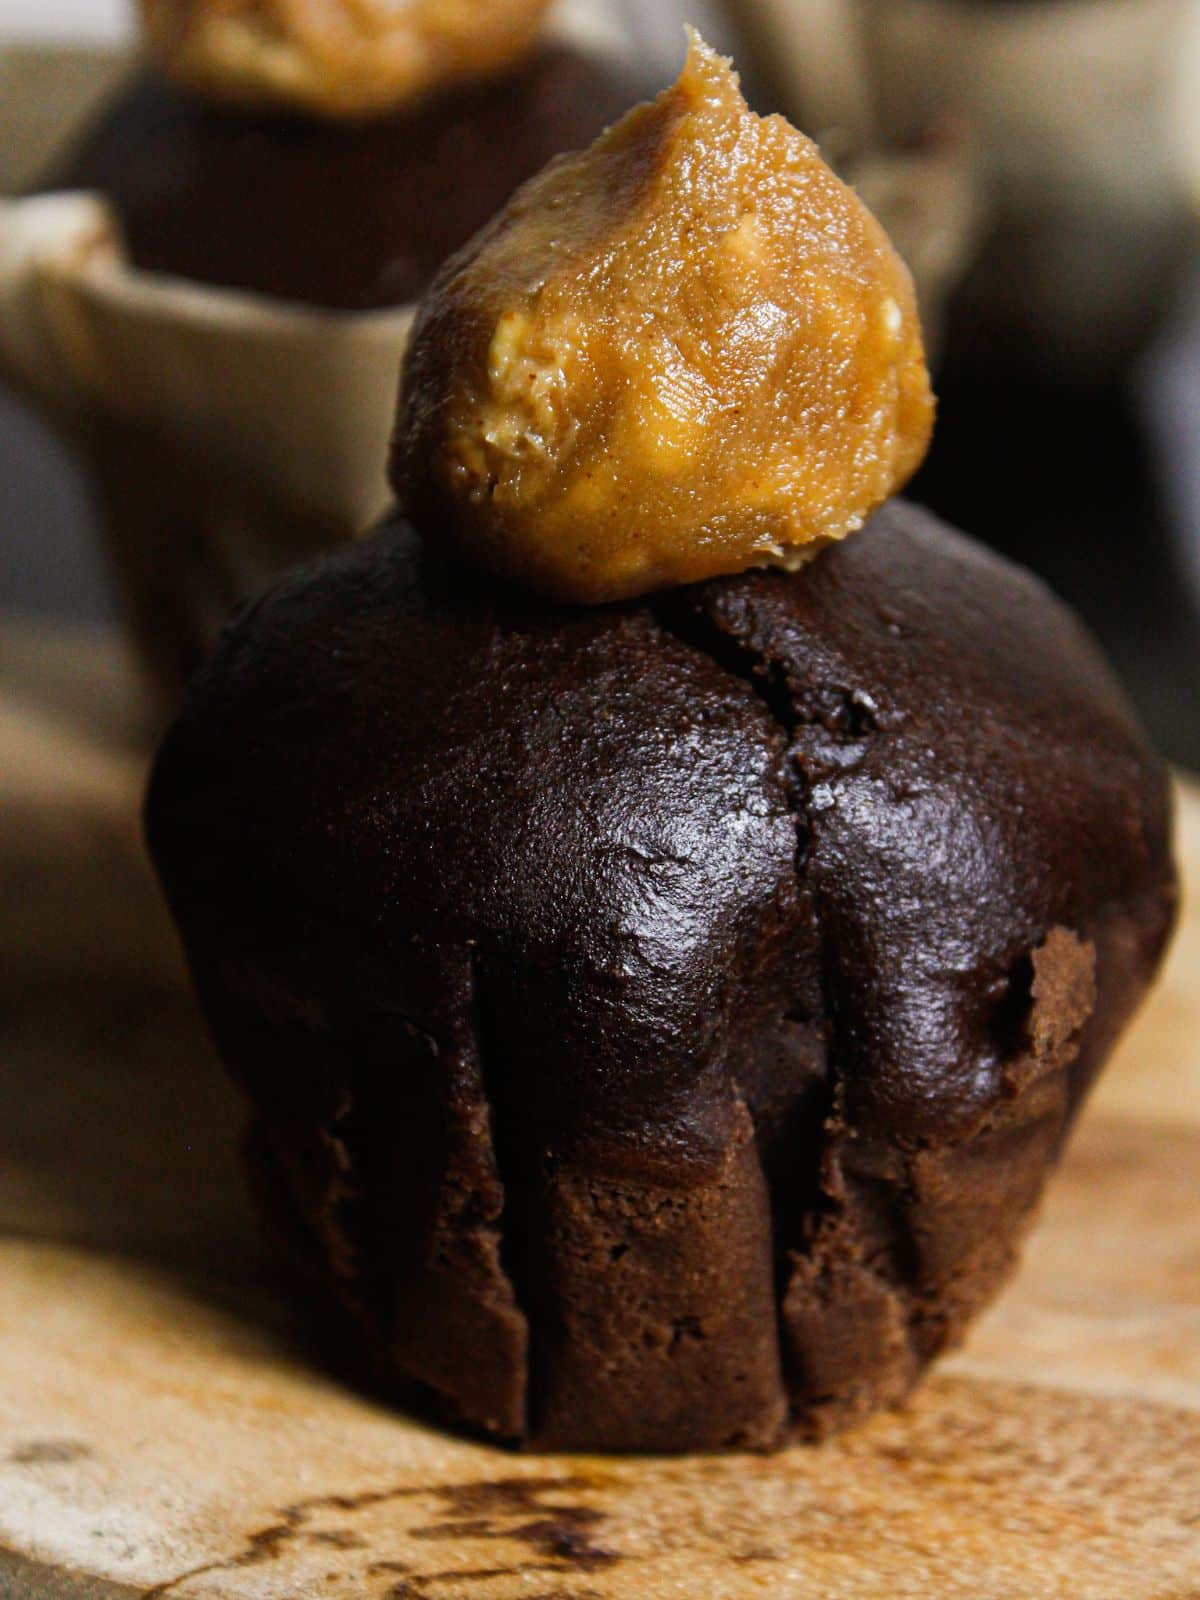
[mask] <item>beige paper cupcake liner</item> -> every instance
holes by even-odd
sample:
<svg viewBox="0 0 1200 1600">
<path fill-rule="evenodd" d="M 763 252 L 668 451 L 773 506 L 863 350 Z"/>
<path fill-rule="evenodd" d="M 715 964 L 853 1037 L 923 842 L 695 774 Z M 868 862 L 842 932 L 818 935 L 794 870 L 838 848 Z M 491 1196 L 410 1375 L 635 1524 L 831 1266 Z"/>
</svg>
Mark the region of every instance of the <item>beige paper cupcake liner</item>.
<svg viewBox="0 0 1200 1600">
<path fill-rule="evenodd" d="M 62 194 L 0 203 L 0 374 L 31 398 L 72 442 L 87 467 L 124 608 L 154 685 L 169 704 L 233 605 L 291 563 L 363 530 L 388 506 L 387 446 L 412 308 L 353 316 L 322 314 L 131 270 L 123 259 L 118 236 L 106 207 L 92 195 Z"/>
<path fill-rule="evenodd" d="M 123 260 L 117 231 L 104 205 L 93 196 L 64 194 L 0 202 L 0 360 L 9 377 L 67 423 L 79 424 L 96 414 L 130 426 L 141 422 L 175 436 L 183 449 L 218 460 L 227 471 L 251 473 L 267 497 L 353 531 L 381 512 L 388 498 L 383 468 L 401 361 L 413 309 L 350 316 L 318 313 L 134 271 Z"/>
</svg>

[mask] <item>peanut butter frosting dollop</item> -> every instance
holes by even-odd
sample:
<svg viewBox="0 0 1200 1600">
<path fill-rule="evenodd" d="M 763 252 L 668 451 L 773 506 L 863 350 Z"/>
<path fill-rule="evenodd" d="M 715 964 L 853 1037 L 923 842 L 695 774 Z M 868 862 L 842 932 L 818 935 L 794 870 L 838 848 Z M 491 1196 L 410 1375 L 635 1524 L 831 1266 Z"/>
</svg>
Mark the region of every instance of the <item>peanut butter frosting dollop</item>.
<svg viewBox="0 0 1200 1600">
<path fill-rule="evenodd" d="M 731 66 L 694 35 L 681 78 L 654 102 L 633 111 L 585 153 L 561 158 L 520 191 L 503 213 L 444 268 L 419 312 L 405 366 L 391 469 L 402 506 L 425 537 L 450 540 L 469 561 L 560 600 L 600 603 L 769 563 L 793 564 L 855 528 L 919 466 L 932 430 L 933 404 L 912 280 L 880 225 L 805 137 L 778 116 L 760 120 L 747 106 Z"/>
<path fill-rule="evenodd" d="M 207 97 L 243 105 L 289 107 L 335 118 L 369 117 L 413 102 L 446 83 L 480 77 L 503 69 L 530 49 L 551 0 L 140 0 L 148 52 L 167 76 Z"/>
</svg>

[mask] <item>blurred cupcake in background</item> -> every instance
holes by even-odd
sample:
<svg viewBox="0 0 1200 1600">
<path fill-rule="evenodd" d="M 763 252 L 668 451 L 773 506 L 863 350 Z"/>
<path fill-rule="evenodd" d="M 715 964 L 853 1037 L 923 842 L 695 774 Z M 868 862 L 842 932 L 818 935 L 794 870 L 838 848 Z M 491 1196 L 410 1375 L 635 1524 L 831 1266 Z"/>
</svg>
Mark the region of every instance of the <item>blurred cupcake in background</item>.
<svg viewBox="0 0 1200 1600">
<path fill-rule="evenodd" d="M 138 269 L 333 311 L 390 309 L 418 299 L 441 264 L 505 203 L 515 187 L 558 153 L 585 144 L 651 86 L 604 56 L 541 30 L 549 0 L 416 0 L 400 10 L 379 0 L 144 0 L 145 36 L 152 66 L 110 103 L 40 187 L 99 192 L 114 210 L 129 260 Z"/>
<path fill-rule="evenodd" d="M 233 604 L 286 565 L 359 532 L 386 506 L 387 425 L 413 306 L 443 262 L 557 152 L 580 147 L 658 85 L 630 66 L 620 31 L 599 7 L 534 0 L 255 0 L 143 0 L 144 61 L 30 183 L 27 198 L 0 202 L 0 371 L 41 407 L 84 459 L 121 599 L 142 659 L 164 704 L 172 702 Z M 0 109 L 0 141 L 22 112 L 19 73 Z M 26 98 L 45 104 L 45 64 Z"/>
</svg>

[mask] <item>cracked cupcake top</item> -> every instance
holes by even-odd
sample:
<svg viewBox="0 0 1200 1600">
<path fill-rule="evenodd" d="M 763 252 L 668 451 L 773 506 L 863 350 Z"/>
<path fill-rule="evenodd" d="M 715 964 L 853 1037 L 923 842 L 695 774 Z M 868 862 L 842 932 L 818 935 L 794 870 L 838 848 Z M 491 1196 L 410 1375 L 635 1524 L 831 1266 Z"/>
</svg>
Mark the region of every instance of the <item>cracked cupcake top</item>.
<svg viewBox="0 0 1200 1600">
<path fill-rule="evenodd" d="M 693 34 L 687 63 L 676 85 L 608 131 L 588 152 L 556 161 L 444 270 L 421 309 L 406 365 L 393 461 L 394 485 L 418 528 L 434 528 L 476 564 L 568 602 L 600 602 L 766 564 L 791 564 L 850 531 L 910 477 L 927 449 L 934 411 L 912 282 L 881 227 L 804 136 L 778 117 L 760 119 L 748 110 L 731 67 Z"/>
</svg>

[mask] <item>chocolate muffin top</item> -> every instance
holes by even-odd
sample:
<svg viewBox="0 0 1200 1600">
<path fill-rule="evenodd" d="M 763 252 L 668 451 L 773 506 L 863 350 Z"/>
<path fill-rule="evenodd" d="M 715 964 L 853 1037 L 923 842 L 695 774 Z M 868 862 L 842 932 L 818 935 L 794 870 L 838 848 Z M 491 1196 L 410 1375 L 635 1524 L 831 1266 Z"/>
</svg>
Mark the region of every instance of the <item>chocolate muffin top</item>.
<svg viewBox="0 0 1200 1600">
<path fill-rule="evenodd" d="M 850 1119 L 909 1142 L 967 1131 L 1004 1090 L 1014 986 L 1028 988 L 1028 954 L 1057 926 L 1083 932 L 1120 905 L 1135 931 L 1133 971 L 1146 978 L 1161 944 L 1172 893 L 1166 780 L 1085 630 L 1038 581 L 900 501 L 799 575 L 759 571 L 630 604 L 567 613 L 439 564 L 401 523 L 272 591 L 233 625 L 163 751 L 149 815 L 172 877 L 197 875 L 252 905 L 272 881 L 393 943 L 461 950 L 507 997 L 498 1057 L 533 1078 L 527 1113 L 576 1138 L 610 1138 L 654 1161 L 664 1122 L 678 1122 L 680 1151 L 703 1153 L 704 1083 L 729 1071 L 750 1030 L 786 1016 L 829 1033 Z M 787 1085 L 763 1084 L 764 1104 Z"/>
<path fill-rule="evenodd" d="M 222 1054 L 255 1105 L 261 1183 L 392 1373 L 421 1379 L 472 1422 L 549 1447 L 672 1449 L 778 1443 L 788 1414 L 819 1430 L 900 1396 L 1002 1281 L 1070 1119 L 1161 959 L 1175 904 L 1166 779 L 1084 629 L 1039 582 L 900 501 L 796 574 L 757 571 L 606 608 L 558 609 L 448 566 L 401 521 L 273 589 L 234 621 L 160 751 L 148 801 L 148 836 Z"/>
<path fill-rule="evenodd" d="M 443 92 L 408 111 L 363 122 L 337 123 L 272 111 L 242 111 L 211 105 L 148 76 L 136 81 L 107 108 L 40 188 L 94 188 L 107 196 L 116 210 L 133 263 L 141 269 L 335 310 L 370 310 L 406 304 L 421 295 L 442 263 L 480 228 L 520 185 L 560 152 L 583 146 L 645 94 L 645 86 L 616 64 L 565 46 L 545 47 L 500 77 Z"/>
<path fill-rule="evenodd" d="M 910 281 L 877 225 L 786 124 L 752 117 L 731 70 L 695 36 L 680 82 L 575 158 L 558 162 L 437 277 L 410 343 L 393 466 L 405 520 L 267 593 L 231 626 L 160 751 L 148 800 L 148 834 L 221 1053 L 250 1096 L 257 1191 L 291 1248 L 342 1305 L 385 1377 L 424 1383 L 473 1424 L 547 1448 L 650 1450 L 777 1445 L 793 1424 L 820 1431 L 902 1397 L 1003 1281 L 1077 1107 L 1160 961 L 1175 906 L 1166 779 L 1091 642 L 1043 586 L 915 509 L 894 500 L 855 530 L 921 459 L 933 414 Z"/>
</svg>

